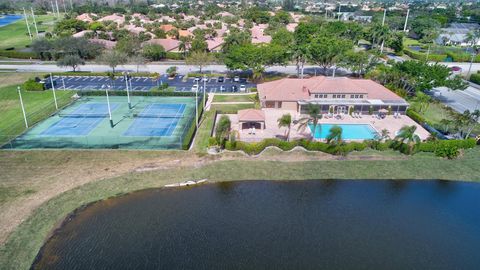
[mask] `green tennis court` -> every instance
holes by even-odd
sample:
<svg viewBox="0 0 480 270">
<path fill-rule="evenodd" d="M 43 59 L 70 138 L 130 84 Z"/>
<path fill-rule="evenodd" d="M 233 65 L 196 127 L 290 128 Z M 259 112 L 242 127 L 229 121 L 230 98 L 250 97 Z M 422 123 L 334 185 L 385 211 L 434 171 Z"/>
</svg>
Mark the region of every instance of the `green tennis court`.
<svg viewBox="0 0 480 270">
<path fill-rule="evenodd" d="M 50 148 L 82 148 L 89 149 L 93 148 L 134 149 L 180 149 L 184 146 L 186 137 L 194 124 L 195 114 L 195 98 L 189 97 L 132 96 L 130 109 L 125 96 L 114 96 L 109 98 L 109 105 L 105 96 L 83 96 L 62 110 L 36 125 L 20 136 L 6 144 L 3 148 L 27 149 Z M 110 122 L 110 113 L 112 119 L 113 127 Z"/>
</svg>

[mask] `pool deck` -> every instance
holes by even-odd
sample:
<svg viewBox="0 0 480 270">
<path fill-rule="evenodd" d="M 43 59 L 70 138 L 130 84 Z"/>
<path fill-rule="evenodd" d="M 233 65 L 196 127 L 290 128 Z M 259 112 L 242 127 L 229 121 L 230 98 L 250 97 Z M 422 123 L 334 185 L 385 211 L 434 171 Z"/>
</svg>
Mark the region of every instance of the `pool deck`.
<svg viewBox="0 0 480 270">
<path fill-rule="evenodd" d="M 318 122 L 321 124 L 369 124 L 378 132 L 384 129 L 388 130 L 391 138 L 395 137 L 395 134 L 404 126 L 417 126 L 416 134 L 423 140 L 429 137 L 429 132 L 422 127 L 406 115 L 401 115 L 400 119 L 392 116 L 387 116 L 383 119 L 378 119 L 374 116 L 368 115 L 363 115 L 362 118 L 354 118 L 346 114 L 343 119 L 328 118 L 330 119 L 323 118 Z M 237 115 L 229 114 L 232 129 L 238 131 L 240 137 L 239 140 L 249 142 L 257 142 L 267 138 L 279 138 L 285 136 L 287 128 L 278 128 L 277 120 L 284 114 L 291 113 L 293 121 L 301 119 L 304 116 L 292 110 L 266 109 L 264 107 L 265 115 L 265 130 L 256 130 L 254 134 L 248 134 L 251 132 L 247 129 L 243 130 L 239 130 L 238 118 Z M 308 128 L 303 132 L 298 131 L 298 125 L 292 125 L 290 135 L 290 139 L 310 138 L 311 134 Z M 219 114 L 217 117 L 217 123 L 220 116 Z"/>
</svg>

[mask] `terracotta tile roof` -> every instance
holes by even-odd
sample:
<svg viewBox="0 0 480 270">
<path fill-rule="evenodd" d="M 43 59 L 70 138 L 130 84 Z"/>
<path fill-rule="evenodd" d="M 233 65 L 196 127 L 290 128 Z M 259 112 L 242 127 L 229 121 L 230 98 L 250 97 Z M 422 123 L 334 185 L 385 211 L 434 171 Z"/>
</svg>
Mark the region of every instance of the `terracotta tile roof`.
<svg viewBox="0 0 480 270">
<path fill-rule="evenodd" d="M 125 22 L 125 18 L 122 16 L 118 16 L 120 15 L 112 14 L 114 15 L 109 15 L 102 18 L 97 21 L 99 21 L 103 22 L 104 21 L 112 21 L 117 23 L 118 24 L 123 24 Z"/>
<path fill-rule="evenodd" d="M 216 49 L 221 46 L 224 42 L 224 39 L 221 37 L 215 37 L 217 38 L 207 39 L 206 40 L 208 46 L 208 50 L 211 51 Z"/>
<path fill-rule="evenodd" d="M 290 23 L 286 25 L 286 29 L 291 32 L 294 32 L 296 28 L 298 25 L 298 23 Z"/>
<path fill-rule="evenodd" d="M 93 31 L 91 30 L 85 30 L 81 31 L 72 35 L 72 37 L 78 38 L 86 36 L 84 35 L 88 33 L 93 33 Z"/>
<path fill-rule="evenodd" d="M 94 21 L 90 14 L 89 13 L 85 13 L 80 15 L 79 15 L 75 18 L 78 20 L 91 23 L 92 22 Z M 97 15 L 93 14 L 91 14 L 95 16 Z"/>
<path fill-rule="evenodd" d="M 174 29 L 176 29 L 173 25 L 169 24 L 165 24 L 167 25 L 161 25 L 160 28 L 161 29 L 166 32 L 168 32 Z"/>
<path fill-rule="evenodd" d="M 112 49 L 116 46 L 116 42 L 107 40 L 99 39 L 90 39 L 90 41 L 95 43 L 103 45 L 106 49 Z"/>
<path fill-rule="evenodd" d="M 180 41 L 173 39 L 152 39 L 144 43 L 149 44 L 154 44 L 161 45 L 168 53 L 168 51 L 172 51 L 179 48 L 180 42 Z"/>
<path fill-rule="evenodd" d="M 320 76 L 307 79 L 303 79 L 287 78 L 275 81 L 264 83 L 257 86 L 260 99 L 275 101 L 288 101 L 309 100 L 311 93 L 336 94 L 348 94 L 355 93 L 368 95 L 368 99 L 389 100 L 403 100 L 402 98 L 383 86 L 371 80 L 363 79 L 352 79 L 345 77 L 337 77 L 335 78 Z"/>
<path fill-rule="evenodd" d="M 264 122 L 265 120 L 265 112 L 261 110 L 253 109 L 246 109 L 242 110 L 239 110 L 237 113 L 239 123 L 240 122 Z"/>
</svg>

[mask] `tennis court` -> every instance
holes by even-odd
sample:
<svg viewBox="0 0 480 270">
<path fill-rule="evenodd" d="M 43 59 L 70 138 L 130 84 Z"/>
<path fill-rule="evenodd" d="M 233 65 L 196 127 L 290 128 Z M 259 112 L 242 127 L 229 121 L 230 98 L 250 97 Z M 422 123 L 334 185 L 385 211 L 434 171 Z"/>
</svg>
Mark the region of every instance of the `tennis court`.
<svg viewBox="0 0 480 270">
<path fill-rule="evenodd" d="M 181 149 L 188 132 L 194 123 L 195 115 L 195 98 L 189 97 L 131 96 L 131 107 L 128 106 L 127 97 L 121 96 L 114 96 L 109 98 L 109 105 L 105 96 L 85 96 L 80 98 L 67 107 L 41 122 L 22 135 L 8 143 L 4 148 L 28 149 L 45 148 L 101 148 L 152 149 Z M 112 117 L 113 128 L 110 122 L 110 112 Z"/>
</svg>

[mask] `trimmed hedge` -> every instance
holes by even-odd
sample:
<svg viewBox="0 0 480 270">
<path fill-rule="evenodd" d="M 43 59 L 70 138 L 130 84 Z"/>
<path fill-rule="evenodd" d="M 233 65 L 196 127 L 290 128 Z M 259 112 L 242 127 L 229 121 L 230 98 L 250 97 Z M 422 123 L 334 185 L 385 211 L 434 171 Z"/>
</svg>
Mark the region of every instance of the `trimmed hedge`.
<svg viewBox="0 0 480 270">
<path fill-rule="evenodd" d="M 480 84 L 480 73 L 475 73 L 471 74 L 471 75 L 469 80 L 474 83 L 476 84 Z"/>
<path fill-rule="evenodd" d="M 1 50 L 0 52 L 0 56 L 3 57 L 11 58 L 24 59 L 38 59 L 38 58 L 35 53 L 29 52 L 25 52 L 6 50 Z"/>
<path fill-rule="evenodd" d="M 277 147 L 285 151 L 289 151 L 298 146 L 310 151 L 317 151 L 335 155 L 346 155 L 354 151 L 362 151 L 368 148 L 376 150 L 383 151 L 390 149 L 395 149 L 405 154 L 409 154 L 408 146 L 394 141 L 381 142 L 377 141 L 352 142 L 336 145 L 302 139 L 289 142 L 272 138 L 253 143 L 248 143 L 240 141 L 227 141 L 225 145 L 225 150 L 236 151 L 242 151 L 249 155 L 255 155 L 259 154 L 268 147 L 273 146 Z M 422 152 L 431 152 L 440 157 L 446 157 L 450 159 L 454 158 L 459 154 L 458 149 L 470 149 L 476 146 L 476 139 L 468 139 L 466 140 L 449 140 L 429 142 L 420 143 L 415 146 L 413 153 Z M 210 146 L 218 143 L 215 138 L 209 140 Z"/>
<path fill-rule="evenodd" d="M 43 91 L 44 89 L 44 85 L 40 83 L 33 79 L 28 79 L 23 85 L 23 89 L 25 89 L 27 91 Z"/>
<path fill-rule="evenodd" d="M 404 53 L 414 59 L 424 61 L 426 60 L 426 53 L 418 52 L 412 50 L 406 49 L 404 49 Z M 444 61 L 447 57 L 447 54 L 429 54 L 428 59 L 430 61 L 440 62 Z"/>
<path fill-rule="evenodd" d="M 112 73 L 110 72 L 56 72 L 51 74 L 54 76 L 86 76 L 84 77 L 93 76 L 108 76 Z M 139 73 L 129 73 L 130 76 L 135 77 L 150 77 L 159 76 L 159 73 L 137 72 Z M 123 76 L 123 72 L 115 72 L 114 75 L 118 77 Z M 46 78 L 50 77 L 50 74 L 47 74 L 43 76 Z"/>
<path fill-rule="evenodd" d="M 191 144 L 193 140 L 195 134 L 197 130 L 195 122 L 191 122 L 191 125 L 186 135 L 183 140 L 182 145 L 182 149 L 185 150 L 189 150 Z M 201 119 L 201 117 L 204 111 L 204 106 L 199 106 L 199 111 L 198 116 L 199 118 L 195 120 Z"/>
<path fill-rule="evenodd" d="M 185 58 L 183 54 L 182 53 L 170 52 L 166 52 L 166 59 L 175 60 L 184 60 Z"/>
<path fill-rule="evenodd" d="M 422 125 L 425 123 L 427 123 L 426 119 L 417 112 L 412 109 L 409 108 L 406 112 L 406 115 L 419 124 Z"/>
</svg>

